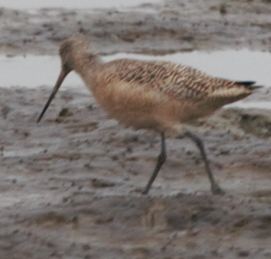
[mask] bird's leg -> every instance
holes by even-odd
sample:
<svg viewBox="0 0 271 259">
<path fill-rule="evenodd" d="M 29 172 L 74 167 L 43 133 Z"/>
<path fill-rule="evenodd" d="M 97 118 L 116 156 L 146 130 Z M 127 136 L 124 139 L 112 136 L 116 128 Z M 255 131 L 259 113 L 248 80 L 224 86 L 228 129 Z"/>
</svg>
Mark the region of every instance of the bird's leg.
<svg viewBox="0 0 271 259">
<path fill-rule="evenodd" d="M 143 194 L 147 194 L 149 191 L 161 167 L 165 161 L 167 156 L 166 153 L 165 139 L 165 135 L 163 131 L 161 134 L 161 152 L 158 157 L 157 160 L 156 166 L 153 173 L 150 178 L 147 185 L 142 193 Z"/>
<path fill-rule="evenodd" d="M 225 193 L 216 182 L 214 179 L 213 173 L 212 172 L 210 168 L 209 161 L 206 154 L 203 142 L 201 139 L 192 133 L 188 131 L 186 133 L 185 131 L 185 136 L 189 137 L 192 141 L 193 140 L 199 149 L 201 153 L 202 158 L 205 164 L 206 169 L 211 185 L 211 189 L 213 194 L 218 194 L 222 195 Z"/>
</svg>

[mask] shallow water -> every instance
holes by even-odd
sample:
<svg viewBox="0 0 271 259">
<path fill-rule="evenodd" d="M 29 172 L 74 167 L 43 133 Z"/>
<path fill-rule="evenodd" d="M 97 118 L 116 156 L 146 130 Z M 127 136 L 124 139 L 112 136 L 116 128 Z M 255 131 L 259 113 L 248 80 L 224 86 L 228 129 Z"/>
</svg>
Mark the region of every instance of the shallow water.
<svg viewBox="0 0 271 259">
<path fill-rule="evenodd" d="M 220 51 L 209 53 L 203 52 L 179 53 L 162 56 L 155 56 L 131 54 L 121 53 L 103 57 L 104 61 L 109 61 L 117 59 L 124 58 L 147 60 L 165 60 L 183 64 L 197 68 L 213 76 L 237 80 L 250 80 L 257 81 L 257 84 L 263 85 L 269 87 L 271 83 L 271 53 L 255 52 L 247 50 L 234 51 L 230 50 L 228 51 Z M 12 57 L 0 56 L 0 69 L 1 73 L 0 82 L 0 87 L 8 87 L 15 86 L 33 88 L 46 85 L 53 87 L 60 71 L 60 61 L 58 56 L 36 56 L 30 55 L 25 57 L 21 56 Z M 77 90 L 84 91 L 86 90 L 80 77 L 74 73 L 71 73 L 64 82 L 62 89 L 65 88 L 76 88 Z M 253 107 L 271 109 L 271 104 L 262 102 L 260 103 L 253 103 Z M 246 102 L 243 106 L 249 108 L 249 103 Z M 233 106 L 241 105 L 239 101 Z"/>
<path fill-rule="evenodd" d="M 21 148 L 15 147 L 11 150 L 3 150 L 0 152 L 2 157 L 8 158 L 13 157 L 25 157 L 32 156 L 36 154 L 40 153 L 44 151 L 44 148 Z"/>
<path fill-rule="evenodd" d="M 38 56 L 30 55 L 25 57 L 19 56 L 9 58 L 5 56 L 0 56 L 0 72 L 1 70 L 0 85 L 2 87 L 12 87 L 10 86 L 33 88 L 46 85 L 53 86 L 59 74 L 60 70 L 60 60 L 58 56 Z M 71 86 L 75 87 L 84 85 L 82 81 L 75 73 L 71 73 L 64 82 L 63 86 Z"/>
<path fill-rule="evenodd" d="M 159 3 L 161 0 L 138 0 L 134 1 L 120 0 L 79 0 L 75 1 L 63 0 L 48 0 L 44 1 L 30 0 L 0 0 L 0 7 L 15 9 L 22 9 L 26 10 L 30 9 L 51 8 L 64 8 L 81 9 L 85 9 L 108 8 L 124 8 L 128 7 L 137 6 L 144 3 Z"/>
<path fill-rule="evenodd" d="M 235 107 L 246 109 L 254 109 L 252 108 L 258 109 L 271 110 L 271 102 L 265 101 L 255 101 L 257 102 L 251 101 L 247 102 L 243 101 L 240 101 L 224 106 L 224 108 L 228 108 Z"/>
</svg>

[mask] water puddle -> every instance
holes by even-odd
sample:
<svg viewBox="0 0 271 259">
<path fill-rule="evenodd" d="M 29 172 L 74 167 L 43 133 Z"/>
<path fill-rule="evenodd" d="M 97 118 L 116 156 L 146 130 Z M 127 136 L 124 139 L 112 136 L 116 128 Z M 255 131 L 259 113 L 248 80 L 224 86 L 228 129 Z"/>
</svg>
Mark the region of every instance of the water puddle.
<svg viewBox="0 0 271 259">
<path fill-rule="evenodd" d="M 236 107 L 244 109 L 258 109 L 271 110 L 271 102 L 264 101 L 250 102 L 252 101 L 247 102 L 243 101 L 238 101 L 240 102 L 237 102 L 224 106 L 224 108 L 229 108 Z"/>
<path fill-rule="evenodd" d="M 220 51 L 208 53 L 204 52 L 179 53 L 162 56 L 155 56 L 131 54 L 121 53 L 103 57 L 103 61 L 109 61 L 117 59 L 125 58 L 145 60 L 165 60 L 184 64 L 201 70 L 213 76 L 235 80 L 250 80 L 257 81 L 257 84 L 269 87 L 271 83 L 271 53 L 257 52 L 246 50 L 234 51 L 230 50 L 228 51 Z M 60 60 L 58 56 L 36 56 L 30 55 L 25 57 L 21 56 L 12 57 L 0 56 L 0 69 L 1 73 L 0 82 L 0 87 L 9 87 L 13 86 L 22 87 L 33 88 L 41 86 L 51 86 L 53 87 L 60 71 Z M 77 91 L 87 91 L 83 83 L 79 76 L 72 72 L 68 76 L 63 85 L 62 89 L 69 88 L 76 88 Z M 236 102 L 234 106 L 238 105 L 247 108 L 251 105 L 260 108 L 271 109 L 269 102 L 249 103 Z"/>
<path fill-rule="evenodd" d="M 0 0 L 0 7 L 15 9 L 29 10 L 30 9 L 53 8 L 79 9 L 87 9 L 110 8 L 126 8 L 136 6 L 147 3 L 151 3 L 153 4 L 161 2 L 160 0 L 138 0 L 134 1 L 120 0 L 79 0 L 75 1 L 71 0 L 45 0 L 47 1 L 28 0 Z"/>
<path fill-rule="evenodd" d="M 6 149 L 1 151 L 1 156 L 5 158 L 22 157 L 22 158 L 25 157 L 32 156 L 40 153 L 44 151 L 44 148 L 23 148 L 23 149 L 19 147 L 17 148 L 14 147 L 12 150 L 6 150 Z"/>
<path fill-rule="evenodd" d="M 0 85 L 2 87 L 12 87 L 10 86 L 33 88 L 46 85 L 49 86 L 53 86 L 59 74 L 61 65 L 60 60 L 58 56 L 36 56 L 30 55 L 25 57 L 21 56 L 16 56 L 11 58 L 4 56 L 0 56 L 0 72 L 1 70 Z M 75 87 L 79 86 L 83 89 L 83 83 L 79 76 L 74 73 L 70 73 L 67 78 L 64 82 L 63 86 Z"/>
</svg>

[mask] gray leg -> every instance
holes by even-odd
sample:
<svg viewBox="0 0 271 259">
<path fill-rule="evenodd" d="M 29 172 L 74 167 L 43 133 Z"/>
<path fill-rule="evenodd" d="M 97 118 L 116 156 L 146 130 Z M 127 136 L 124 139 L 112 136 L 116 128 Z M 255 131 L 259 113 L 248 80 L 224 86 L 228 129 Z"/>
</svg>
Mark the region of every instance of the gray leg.
<svg viewBox="0 0 271 259">
<path fill-rule="evenodd" d="M 158 157 L 156 166 L 153 173 L 150 178 L 147 185 L 146 184 L 145 190 L 141 193 L 143 194 L 147 194 L 149 191 L 161 167 L 165 161 L 167 156 L 166 154 L 165 139 L 164 132 L 162 132 L 161 135 L 161 152 Z"/>
<path fill-rule="evenodd" d="M 210 168 L 209 162 L 207 158 L 205 150 L 204 145 L 201 139 L 192 133 L 188 131 L 184 134 L 188 137 L 195 142 L 195 143 L 200 150 L 202 158 L 205 164 L 206 169 L 211 185 L 211 189 L 213 194 L 218 194 L 222 195 L 225 193 L 219 186 L 216 182 L 215 183 L 214 177 Z"/>
</svg>

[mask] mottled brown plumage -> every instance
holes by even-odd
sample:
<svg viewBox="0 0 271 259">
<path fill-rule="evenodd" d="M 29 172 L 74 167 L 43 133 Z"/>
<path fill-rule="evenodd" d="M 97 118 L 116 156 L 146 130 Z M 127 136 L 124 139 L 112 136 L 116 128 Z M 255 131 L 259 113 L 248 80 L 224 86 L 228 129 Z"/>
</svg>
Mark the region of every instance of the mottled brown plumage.
<svg viewBox="0 0 271 259">
<path fill-rule="evenodd" d="M 106 112 L 113 118 L 119 121 L 126 126 L 131 126 L 137 129 L 145 128 L 155 130 L 161 133 L 162 139 L 162 150 L 159 156 L 156 168 L 144 192 L 147 193 L 166 157 L 164 138 L 164 132 L 168 130 L 174 130 L 179 131 L 181 124 L 197 118 L 209 115 L 224 105 L 238 100 L 250 95 L 255 87 L 253 87 L 254 82 L 239 82 L 211 77 L 195 69 L 171 62 L 157 61 L 144 61 L 124 59 L 103 63 L 89 43 L 86 37 L 82 35 L 79 35 L 69 38 L 63 42 L 60 48 L 60 54 L 62 62 L 62 68 L 61 73 L 54 89 L 47 103 L 38 120 L 39 122 L 67 74 L 74 69 L 81 76 L 87 86 L 91 91 L 97 101 Z M 199 148 L 203 157 L 208 175 L 210 179 L 213 193 L 223 193 L 214 180 L 207 160 L 202 142 L 196 136 L 189 132 L 185 134 L 196 142 Z"/>
</svg>

